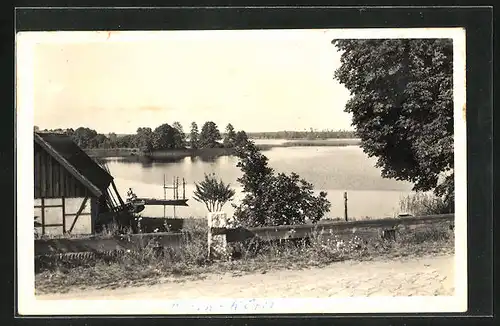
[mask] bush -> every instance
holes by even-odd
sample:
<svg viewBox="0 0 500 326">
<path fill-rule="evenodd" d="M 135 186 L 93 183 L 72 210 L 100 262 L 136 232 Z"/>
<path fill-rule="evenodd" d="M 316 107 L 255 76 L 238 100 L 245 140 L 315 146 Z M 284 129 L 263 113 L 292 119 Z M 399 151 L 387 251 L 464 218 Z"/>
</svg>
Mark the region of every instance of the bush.
<svg viewBox="0 0 500 326">
<path fill-rule="evenodd" d="M 245 195 L 239 206 L 235 206 L 235 217 L 238 222 L 247 227 L 301 224 L 309 220 L 316 222 L 330 209 L 331 204 L 326 198 L 326 192 L 320 192 L 318 196 L 314 195 L 312 185 L 295 173 L 288 175 L 281 173 L 275 174 L 273 169 L 267 166 L 268 158 L 261 154 L 253 142 L 248 141 L 244 145 L 237 148 L 236 153 L 239 158 L 238 167 L 243 171 L 243 176 L 237 180 L 242 184 Z"/>
<path fill-rule="evenodd" d="M 203 181 L 195 184 L 196 189 L 194 192 L 194 198 L 196 201 L 204 203 L 209 212 L 214 212 L 220 211 L 227 202 L 232 200 L 236 192 L 231 188 L 229 184 L 226 185 L 222 180 L 218 181 L 215 176 L 215 174 L 209 175 L 205 174 L 205 177 Z"/>
</svg>

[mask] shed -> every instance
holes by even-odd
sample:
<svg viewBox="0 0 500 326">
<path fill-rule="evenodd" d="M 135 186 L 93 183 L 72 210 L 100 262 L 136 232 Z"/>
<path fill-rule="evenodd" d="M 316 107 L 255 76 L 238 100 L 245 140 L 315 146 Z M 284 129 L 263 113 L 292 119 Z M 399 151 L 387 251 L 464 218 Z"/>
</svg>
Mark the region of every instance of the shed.
<svg viewBox="0 0 500 326">
<path fill-rule="evenodd" d="M 113 177 L 102 167 L 82 150 L 68 135 L 53 133 L 40 133 L 34 132 L 34 181 L 35 215 L 40 223 L 37 229 L 39 234 L 86 233 L 95 233 L 95 223 L 99 214 L 109 210 L 108 200 L 110 195 L 108 189 L 111 184 L 116 192 L 113 181 Z M 117 192 L 119 203 L 124 204 Z"/>
</svg>

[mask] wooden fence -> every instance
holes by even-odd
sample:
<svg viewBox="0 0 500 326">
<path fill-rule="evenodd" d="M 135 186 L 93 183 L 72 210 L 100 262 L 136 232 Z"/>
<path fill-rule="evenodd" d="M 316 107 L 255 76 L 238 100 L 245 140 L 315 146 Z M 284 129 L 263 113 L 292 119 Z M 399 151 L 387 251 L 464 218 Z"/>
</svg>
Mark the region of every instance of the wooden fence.
<svg viewBox="0 0 500 326">
<path fill-rule="evenodd" d="M 347 236 L 356 235 L 360 237 L 370 237 L 377 236 L 381 230 L 393 229 L 397 226 L 414 228 L 424 224 L 429 225 L 454 222 L 454 214 L 446 214 L 417 217 L 410 217 L 390 219 L 366 220 L 347 222 L 324 222 L 326 223 L 268 227 L 227 229 L 221 228 L 212 230 L 213 234 L 226 234 L 227 242 L 239 242 L 256 237 L 265 240 L 296 239 L 308 237 L 314 232 L 323 232 L 330 236 Z M 113 236 L 105 238 L 101 236 L 94 236 L 83 238 L 35 239 L 35 256 L 55 255 L 71 253 L 120 251 L 125 250 L 133 250 L 152 243 L 160 247 L 178 247 L 184 242 L 190 240 L 185 233 L 178 232 L 174 233 L 158 233 L 134 234 L 119 236 Z"/>
</svg>

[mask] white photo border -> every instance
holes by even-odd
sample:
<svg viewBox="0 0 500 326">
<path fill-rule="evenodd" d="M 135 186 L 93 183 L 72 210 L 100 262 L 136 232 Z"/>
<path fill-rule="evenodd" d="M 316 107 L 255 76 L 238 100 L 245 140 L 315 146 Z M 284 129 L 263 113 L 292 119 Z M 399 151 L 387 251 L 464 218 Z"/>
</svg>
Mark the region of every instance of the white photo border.
<svg viewBox="0 0 500 326">
<path fill-rule="evenodd" d="M 16 95 L 17 217 L 17 260 L 18 311 L 20 315 L 121 315 L 162 314 L 252 314 L 323 313 L 331 314 L 358 313 L 426 313 L 465 312 L 467 308 L 467 186 L 466 127 L 465 115 L 466 103 L 466 73 L 465 28 L 393 28 L 389 29 L 327 29 L 335 32 L 335 39 L 453 38 L 454 126 L 455 216 L 455 295 L 438 297 L 363 297 L 310 299 L 306 298 L 242 299 L 233 298 L 202 300 L 119 300 L 79 301 L 36 300 L 34 286 L 34 244 L 34 239 L 32 219 L 25 217 L 32 216 L 34 180 L 33 172 L 34 80 L 34 46 L 40 43 L 122 42 L 150 40 L 159 40 L 165 36 L 188 38 L 197 33 L 205 33 L 214 37 L 236 33 L 249 32 L 249 30 L 217 31 L 126 31 L 112 32 L 113 37 L 108 41 L 108 32 L 85 31 L 79 32 L 21 32 L 16 35 Z M 255 36 L 274 33 L 280 30 L 252 30 Z"/>
</svg>

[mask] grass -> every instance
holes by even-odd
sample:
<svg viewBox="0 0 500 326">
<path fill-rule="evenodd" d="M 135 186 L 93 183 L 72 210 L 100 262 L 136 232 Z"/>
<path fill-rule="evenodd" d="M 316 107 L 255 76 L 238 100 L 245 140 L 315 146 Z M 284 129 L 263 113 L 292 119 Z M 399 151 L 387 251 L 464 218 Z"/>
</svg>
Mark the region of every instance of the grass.
<svg viewBox="0 0 500 326">
<path fill-rule="evenodd" d="M 440 198 L 431 193 L 416 193 L 404 197 L 400 200 L 399 207 L 400 211 L 403 212 L 410 213 L 415 216 L 421 216 L 439 214 L 444 214 L 448 213 L 446 204 L 443 199 Z"/>
<path fill-rule="evenodd" d="M 230 249 L 233 254 L 233 259 L 226 261 L 209 260 L 207 254 L 206 227 L 199 223 L 193 223 L 183 231 L 184 240 L 182 247 L 175 249 L 167 248 L 160 252 L 155 249 L 153 244 L 127 252 L 120 256 L 105 260 L 91 260 L 76 266 L 70 266 L 61 262 L 36 274 L 36 291 L 40 293 L 55 292 L 64 292 L 76 287 L 84 288 L 109 287 L 157 283 L 166 278 L 182 281 L 188 278 L 202 278 L 209 273 L 246 273 L 265 272 L 269 270 L 305 268 L 325 265 L 340 261 L 353 260 L 391 259 L 397 257 L 405 257 L 454 252 L 454 233 L 447 223 L 419 226 L 416 230 L 405 227 L 398 228 L 396 241 L 386 241 L 376 237 L 365 239 L 355 236 L 338 236 L 323 232 L 314 232 L 307 241 L 302 240 L 291 242 L 263 242 L 255 239 L 242 243 L 229 244 Z"/>
</svg>

